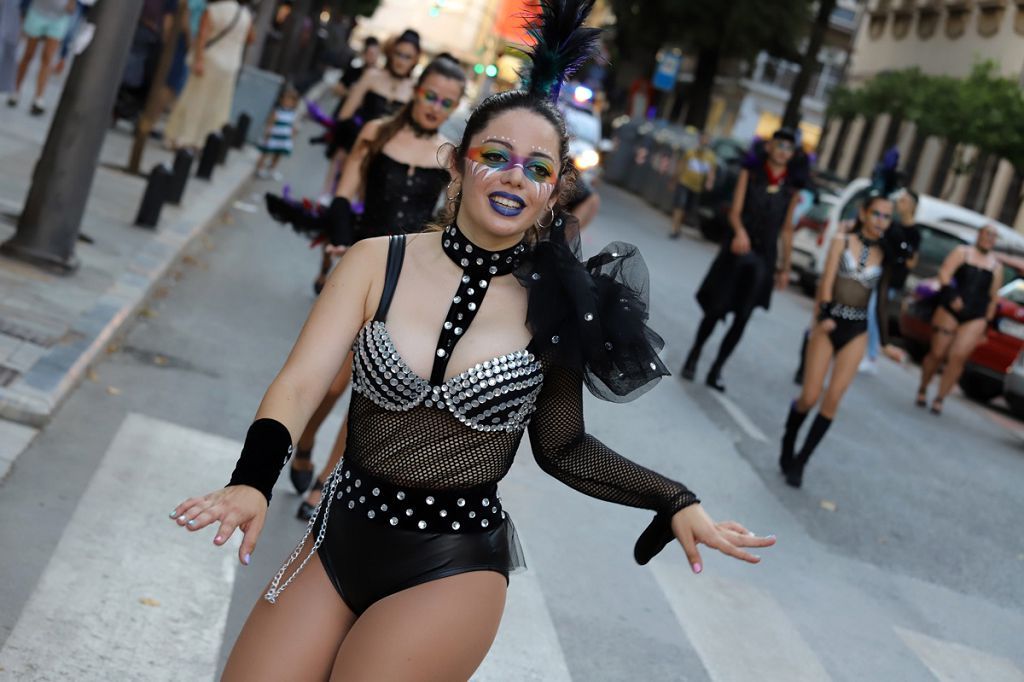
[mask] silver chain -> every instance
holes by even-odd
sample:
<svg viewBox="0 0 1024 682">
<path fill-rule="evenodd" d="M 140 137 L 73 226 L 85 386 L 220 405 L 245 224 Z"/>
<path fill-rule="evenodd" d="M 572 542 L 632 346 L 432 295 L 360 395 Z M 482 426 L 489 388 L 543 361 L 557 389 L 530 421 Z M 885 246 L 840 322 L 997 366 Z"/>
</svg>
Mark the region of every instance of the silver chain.
<svg viewBox="0 0 1024 682">
<path fill-rule="evenodd" d="M 295 578 L 303 569 L 322 544 L 326 531 L 330 508 L 336 489 L 341 477 L 340 470 L 344 460 L 342 458 L 331 472 L 324 486 L 324 492 L 307 525 L 305 533 L 292 553 L 274 577 L 264 597 L 269 603 L 274 604 L 278 598 Z M 323 509 L 323 520 L 315 541 L 307 556 L 283 584 L 279 584 L 286 571 L 298 558 L 319 516 L 321 509 Z"/>
</svg>

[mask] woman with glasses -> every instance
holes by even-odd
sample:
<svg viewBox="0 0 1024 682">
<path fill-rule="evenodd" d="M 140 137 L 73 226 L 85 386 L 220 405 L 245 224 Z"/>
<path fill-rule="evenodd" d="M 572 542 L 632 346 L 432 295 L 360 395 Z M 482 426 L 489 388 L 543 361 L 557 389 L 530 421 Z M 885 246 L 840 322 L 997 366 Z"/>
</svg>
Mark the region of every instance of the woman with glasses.
<svg viewBox="0 0 1024 682">
<path fill-rule="evenodd" d="M 366 69 L 359 79 L 353 84 L 338 111 L 332 137 L 325 153 L 331 162 L 325 182 L 324 194 L 332 196 L 343 168 L 346 156 L 352 148 L 362 127 L 369 121 L 393 114 L 412 98 L 414 85 L 411 74 L 421 55 L 420 36 L 415 30 L 407 29 L 396 39 L 385 47 L 386 62 L 383 70 L 367 63 Z"/>
<path fill-rule="evenodd" d="M 442 191 L 450 179 L 449 172 L 439 164 L 438 150 L 446 141 L 437 131 L 457 106 L 465 88 L 465 74 L 452 56 L 440 55 L 422 71 L 415 88 L 415 97 L 393 116 L 368 122 L 362 129 L 348 158 L 334 199 L 325 214 L 312 217 L 293 204 L 275 197 L 267 201 L 275 218 L 295 224 L 297 229 L 318 233 L 325 229 L 330 243 L 324 248 L 325 270 L 329 271 L 334 257 L 340 256 L 353 241 L 371 237 L 418 232 L 431 220 Z M 298 441 L 298 449 L 290 470 L 292 482 L 299 492 L 306 492 L 313 478 L 312 454 L 316 432 L 350 382 L 351 354 Z M 323 481 L 344 452 L 345 429 L 344 425 L 330 458 L 308 497 L 299 508 L 298 516 L 306 520 L 318 504 Z M 364 201 L 364 212 L 355 220 L 350 205 L 360 196 Z"/>
<path fill-rule="evenodd" d="M 921 379 L 915 402 L 920 407 L 927 406 L 927 389 L 940 365 L 945 362 L 940 381 L 938 393 L 933 400 L 930 409 L 933 414 L 941 415 L 944 400 L 961 376 L 966 361 L 985 334 L 988 323 L 994 318 L 997 302 L 997 293 L 1003 282 L 1002 270 L 992 251 L 996 244 L 997 234 L 995 227 L 989 225 L 979 230 L 975 245 L 959 246 L 946 257 L 939 271 L 939 278 L 942 288 L 939 294 L 939 304 L 932 318 L 933 333 L 930 351 L 921 364 Z"/>
<path fill-rule="evenodd" d="M 873 291 L 886 289 L 885 251 L 880 241 L 893 220 L 893 201 L 886 196 L 872 193 L 864 201 L 852 231 L 836 236 L 831 243 L 817 295 L 816 318 L 807 340 L 801 395 L 791 405 L 782 440 L 779 464 L 788 485 L 801 487 L 804 468 L 833 421 L 844 393 L 856 375 L 868 343 L 868 306 Z M 796 441 L 800 427 L 820 398 L 819 410 L 800 450 L 796 453 Z M 886 355 L 898 361 L 903 360 L 900 351 L 886 343 L 883 349 Z M 879 321 L 886 320 L 886 298 L 880 296 L 878 304 Z M 883 340 L 887 340 L 886 324 L 879 327 Z M 827 388 L 824 383 L 832 368 Z"/>
</svg>

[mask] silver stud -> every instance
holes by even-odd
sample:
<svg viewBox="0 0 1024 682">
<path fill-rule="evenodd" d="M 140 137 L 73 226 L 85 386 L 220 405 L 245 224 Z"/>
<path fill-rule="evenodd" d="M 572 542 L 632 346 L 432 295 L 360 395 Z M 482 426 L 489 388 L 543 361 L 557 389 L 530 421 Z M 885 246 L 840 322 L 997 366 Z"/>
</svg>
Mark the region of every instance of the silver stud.
<svg viewBox="0 0 1024 682">
<path fill-rule="evenodd" d="M 481 522 L 481 527 L 483 527 L 485 528 L 489 526 L 489 523 L 488 519 L 482 519 Z"/>
<path fill-rule="evenodd" d="M 541 277 L 540 273 L 534 272 L 531 276 L 532 279 L 535 280 L 535 281 L 540 279 Z"/>
<path fill-rule="evenodd" d="M 367 512 L 367 516 L 368 518 L 373 519 L 375 516 L 375 511 L 371 509 Z"/>
<path fill-rule="evenodd" d="M 472 296 L 475 294 L 475 290 L 472 288 L 468 288 L 467 293 L 467 295 Z"/>
<path fill-rule="evenodd" d="M 377 496 L 379 496 L 380 492 L 380 489 L 375 487 L 371 492 L 372 492 L 372 495 Z"/>
<path fill-rule="evenodd" d="M 426 528 L 428 526 L 427 525 L 426 521 L 422 520 L 421 520 L 417 523 L 417 527 L 422 530 Z"/>
<path fill-rule="evenodd" d="M 469 265 L 469 260 L 464 258 L 460 260 L 460 265 L 463 267 L 468 267 Z"/>
<path fill-rule="evenodd" d="M 460 248 L 460 245 L 457 241 L 453 243 L 453 248 L 457 250 Z"/>
<path fill-rule="evenodd" d="M 433 505 L 435 500 L 433 496 L 428 496 L 425 501 L 427 505 Z"/>
<path fill-rule="evenodd" d="M 360 504 L 365 503 L 366 499 L 365 496 L 360 496 L 358 499 L 358 500 Z"/>
<path fill-rule="evenodd" d="M 455 296 L 453 299 L 453 303 L 457 304 L 461 302 L 461 300 L 462 300 L 460 296 Z"/>
<path fill-rule="evenodd" d="M 443 244 L 445 248 L 446 247 L 449 247 L 451 243 L 450 240 L 446 239 Z"/>
<path fill-rule="evenodd" d="M 654 362 L 650 363 L 650 367 L 652 370 L 656 370 L 657 368 L 657 366 Z"/>
<path fill-rule="evenodd" d="M 557 335 L 554 336 L 553 335 L 551 340 L 553 344 L 558 344 L 560 340 L 560 337 Z"/>
<path fill-rule="evenodd" d="M 476 261 L 476 265 L 483 265 L 484 261 L 482 258 L 477 258 Z"/>
<path fill-rule="evenodd" d="M 473 250 L 472 245 L 468 244 L 466 244 L 466 249 L 465 249 L 467 253 L 471 253 Z"/>
<path fill-rule="evenodd" d="M 348 507 L 349 509 L 353 509 L 355 505 L 355 502 L 350 500 L 348 503 Z"/>
<path fill-rule="evenodd" d="M 500 258 L 499 254 L 495 253 L 491 255 L 491 259 L 492 261 L 496 261 Z"/>
<path fill-rule="evenodd" d="M 438 357 L 445 357 L 446 353 L 444 349 L 438 349 L 436 353 Z"/>
<path fill-rule="evenodd" d="M 459 327 L 456 327 L 454 330 L 455 335 L 458 336 L 462 334 L 463 333 L 463 329 Z"/>
<path fill-rule="evenodd" d="M 485 280 L 480 280 L 479 283 L 478 283 L 481 288 L 485 288 L 488 286 L 488 282 Z"/>
<path fill-rule="evenodd" d="M 398 519 L 395 517 L 391 517 L 389 520 L 390 525 L 395 526 L 398 524 Z"/>
<path fill-rule="evenodd" d="M 487 506 L 488 506 L 490 502 L 488 498 L 483 498 L 482 501 L 482 506 L 486 507 Z"/>
<path fill-rule="evenodd" d="M 410 509 L 406 509 L 405 514 L 408 516 L 412 516 L 414 512 L 413 509 L 409 508 Z"/>
<path fill-rule="evenodd" d="M 385 503 L 380 506 L 381 511 L 386 512 L 388 509 L 388 505 Z"/>
<path fill-rule="evenodd" d="M 359 479 L 355 479 L 354 482 L 354 486 L 356 487 L 360 487 L 361 485 L 361 480 Z"/>
<path fill-rule="evenodd" d="M 466 502 L 464 498 L 458 498 L 456 502 L 457 506 L 461 507 L 465 507 Z"/>
<path fill-rule="evenodd" d="M 613 349 L 613 344 L 610 342 L 606 342 L 605 344 L 605 348 L 610 351 L 611 350 Z"/>
<path fill-rule="evenodd" d="M 470 279 L 471 278 L 467 275 L 464 275 L 462 278 L 462 282 L 465 283 L 469 283 Z"/>
<path fill-rule="evenodd" d="M 614 258 L 616 258 L 620 256 L 621 255 L 617 252 L 612 252 L 611 255 Z"/>
<path fill-rule="evenodd" d="M 453 521 L 455 522 L 452 522 L 451 526 L 453 530 L 458 530 L 461 526 L 461 524 L 457 521 Z"/>
<path fill-rule="evenodd" d="M 398 491 L 396 494 L 396 498 L 401 501 L 405 499 L 405 493 L 402 491 Z"/>
<path fill-rule="evenodd" d="M 477 307 L 476 303 L 470 302 L 467 307 L 470 311 L 474 311 L 478 308 Z"/>
<path fill-rule="evenodd" d="M 439 516 L 443 518 L 447 516 L 448 512 L 446 510 L 443 509 L 439 511 Z"/>
<path fill-rule="evenodd" d="M 446 321 L 443 326 L 444 326 L 444 329 L 448 330 L 452 329 L 453 324 L 449 321 Z"/>
<path fill-rule="evenodd" d="M 346 471 L 345 474 L 345 478 L 347 479 L 351 477 L 351 471 Z"/>
<path fill-rule="evenodd" d="M 584 320 L 589 322 L 593 320 L 594 318 L 593 314 L 588 312 L 584 316 Z"/>
<path fill-rule="evenodd" d="M 497 268 L 494 266 L 492 266 L 488 268 L 488 272 L 493 275 L 497 273 Z"/>
<path fill-rule="evenodd" d="M 468 513 L 468 517 L 471 519 L 475 518 L 476 517 L 476 513 L 475 511 L 471 511 Z"/>
</svg>

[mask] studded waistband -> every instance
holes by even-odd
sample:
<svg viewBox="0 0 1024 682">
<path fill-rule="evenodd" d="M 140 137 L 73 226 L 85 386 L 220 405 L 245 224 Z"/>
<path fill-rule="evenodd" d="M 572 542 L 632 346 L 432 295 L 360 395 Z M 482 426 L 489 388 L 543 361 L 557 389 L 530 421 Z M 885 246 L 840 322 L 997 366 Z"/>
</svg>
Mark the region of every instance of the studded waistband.
<svg viewBox="0 0 1024 682">
<path fill-rule="evenodd" d="M 467 489 L 429 489 L 417 487 L 399 486 L 373 475 L 343 458 L 332 506 L 337 509 L 362 515 L 366 518 L 394 527 L 410 530 L 439 533 L 461 533 L 486 531 L 505 518 L 495 484 Z"/>
</svg>

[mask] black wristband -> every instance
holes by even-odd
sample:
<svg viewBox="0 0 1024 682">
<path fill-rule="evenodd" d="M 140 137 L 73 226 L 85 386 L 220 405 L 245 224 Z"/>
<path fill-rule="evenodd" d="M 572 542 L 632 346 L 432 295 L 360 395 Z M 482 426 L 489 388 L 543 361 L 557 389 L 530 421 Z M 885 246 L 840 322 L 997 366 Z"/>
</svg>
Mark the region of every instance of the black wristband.
<svg viewBox="0 0 1024 682">
<path fill-rule="evenodd" d="M 354 242 L 353 227 L 353 213 L 349 200 L 343 197 L 335 197 L 324 214 L 325 224 L 325 231 L 332 246 L 349 246 Z"/>
<path fill-rule="evenodd" d="M 255 488 L 261 492 L 267 500 L 268 506 L 272 495 L 272 489 L 283 467 L 293 452 L 292 438 L 288 430 L 280 421 L 268 418 L 261 418 L 252 423 L 249 429 L 238 461 L 227 486 L 238 485 L 247 485 Z"/>
<path fill-rule="evenodd" d="M 832 318 L 832 304 L 829 300 L 829 302 L 820 302 L 819 307 L 817 318 L 819 322 Z"/>
</svg>

